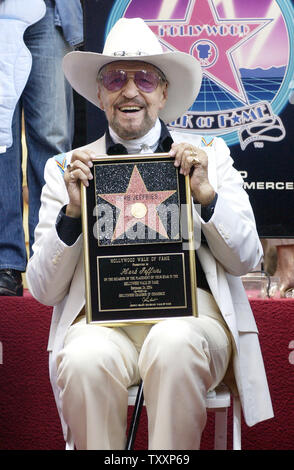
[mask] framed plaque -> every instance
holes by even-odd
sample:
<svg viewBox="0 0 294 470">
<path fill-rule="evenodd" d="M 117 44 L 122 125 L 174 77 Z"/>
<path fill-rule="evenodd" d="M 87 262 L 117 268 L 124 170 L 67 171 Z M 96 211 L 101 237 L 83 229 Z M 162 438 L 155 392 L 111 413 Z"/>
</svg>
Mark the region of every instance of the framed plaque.
<svg viewBox="0 0 294 470">
<path fill-rule="evenodd" d="M 197 285 L 190 188 L 188 177 L 182 176 L 174 165 L 174 159 L 167 154 L 108 156 L 97 157 L 93 162 L 92 172 L 93 178 L 87 188 L 82 184 L 82 214 L 86 292 L 86 315 L 88 323 L 98 323 L 109 326 L 120 326 L 132 323 L 153 323 L 166 318 L 197 315 L 196 285 Z"/>
</svg>

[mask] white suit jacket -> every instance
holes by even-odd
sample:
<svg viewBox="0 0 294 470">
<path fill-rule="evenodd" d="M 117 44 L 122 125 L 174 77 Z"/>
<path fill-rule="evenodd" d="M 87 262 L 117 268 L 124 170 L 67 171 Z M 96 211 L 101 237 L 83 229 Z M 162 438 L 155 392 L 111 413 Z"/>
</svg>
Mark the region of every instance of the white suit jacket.
<svg viewBox="0 0 294 470">
<path fill-rule="evenodd" d="M 209 180 L 219 195 L 214 214 L 206 224 L 194 209 L 195 226 L 201 225 L 209 246 L 200 246 L 197 252 L 212 293 L 231 332 L 233 340 L 233 371 L 246 423 L 251 426 L 258 422 L 272 417 L 273 413 L 269 391 L 259 344 L 257 327 L 245 292 L 239 276 L 246 274 L 257 265 L 263 252 L 257 232 L 254 218 L 247 194 L 243 189 L 243 180 L 235 169 L 228 148 L 222 139 L 214 138 L 205 149 L 208 155 L 208 165 Z M 71 246 L 65 245 L 58 237 L 55 226 L 58 213 L 63 206 L 68 203 L 68 196 L 60 167 L 65 168 L 71 157 L 71 151 L 57 161 L 54 157 L 48 160 L 45 170 L 45 185 L 42 192 L 39 220 L 35 233 L 34 253 L 28 264 L 27 271 L 27 282 L 32 295 L 40 302 L 54 307 L 48 346 L 50 353 L 50 377 L 66 440 L 67 429 L 62 417 L 56 373 L 56 357 L 62 346 L 67 330 L 81 310 L 85 303 L 85 295 L 82 236 Z M 185 134 L 178 132 L 171 132 L 175 142 L 189 142 L 199 147 L 203 145 L 203 139 L 199 136 Z M 105 137 L 86 146 L 101 155 L 105 153 Z"/>
</svg>

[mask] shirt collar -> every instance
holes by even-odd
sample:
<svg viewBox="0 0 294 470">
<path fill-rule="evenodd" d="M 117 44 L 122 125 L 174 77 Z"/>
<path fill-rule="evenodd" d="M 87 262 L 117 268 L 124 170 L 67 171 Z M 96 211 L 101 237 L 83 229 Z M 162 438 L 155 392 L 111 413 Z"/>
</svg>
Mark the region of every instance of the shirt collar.
<svg viewBox="0 0 294 470">
<path fill-rule="evenodd" d="M 165 153 L 169 152 L 170 149 L 173 142 L 172 138 L 164 122 L 160 120 L 161 124 L 161 134 L 159 140 L 158 146 L 155 153 L 161 153 L 161 152 Z M 108 127 L 107 127 L 105 135 L 106 143 L 106 153 L 109 155 L 119 155 L 128 153 L 126 148 L 121 144 L 115 144 L 111 138 Z"/>
</svg>

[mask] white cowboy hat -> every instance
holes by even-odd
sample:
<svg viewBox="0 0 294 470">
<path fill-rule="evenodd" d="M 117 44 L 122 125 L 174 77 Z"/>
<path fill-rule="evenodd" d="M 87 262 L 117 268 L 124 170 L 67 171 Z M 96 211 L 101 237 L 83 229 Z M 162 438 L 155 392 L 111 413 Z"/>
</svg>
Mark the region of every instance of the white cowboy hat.
<svg viewBox="0 0 294 470">
<path fill-rule="evenodd" d="M 165 106 L 160 112 L 159 117 L 166 123 L 170 123 L 184 114 L 193 103 L 199 93 L 202 77 L 202 71 L 199 62 L 191 55 L 180 51 L 164 52 L 160 43 L 156 36 L 141 18 L 130 19 L 120 18 L 108 34 L 102 54 L 98 53 L 74 51 L 66 55 L 63 60 L 63 68 L 66 78 L 74 89 L 80 94 L 95 105 L 99 107 L 97 95 L 97 73 L 105 65 L 114 61 L 128 61 L 133 60 L 147 62 L 157 67 L 163 72 L 169 83 L 168 92 L 168 99 Z"/>
</svg>

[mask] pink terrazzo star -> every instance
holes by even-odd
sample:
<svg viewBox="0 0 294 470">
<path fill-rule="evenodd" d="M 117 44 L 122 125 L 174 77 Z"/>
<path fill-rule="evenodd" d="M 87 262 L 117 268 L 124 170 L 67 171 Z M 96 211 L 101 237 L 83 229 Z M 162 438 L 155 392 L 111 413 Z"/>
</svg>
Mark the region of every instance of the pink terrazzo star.
<svg viewBox="0 0 294 470">
<path fill-rule="evenodd" d="M 137 223 L 140 222 L 166 238 L 169 238 L 165 228 L 158 214 L 157 208 L 175 192 L 175 190 L 157 191 L 148 191 L 141 175 L 135 164 L 127 189 L 125 193 L 99 194 L 100 197 L 119 209 L 119 214 L 115 229 L 113 233 L 112 242 L 119 238 Z"/>
</svg>

